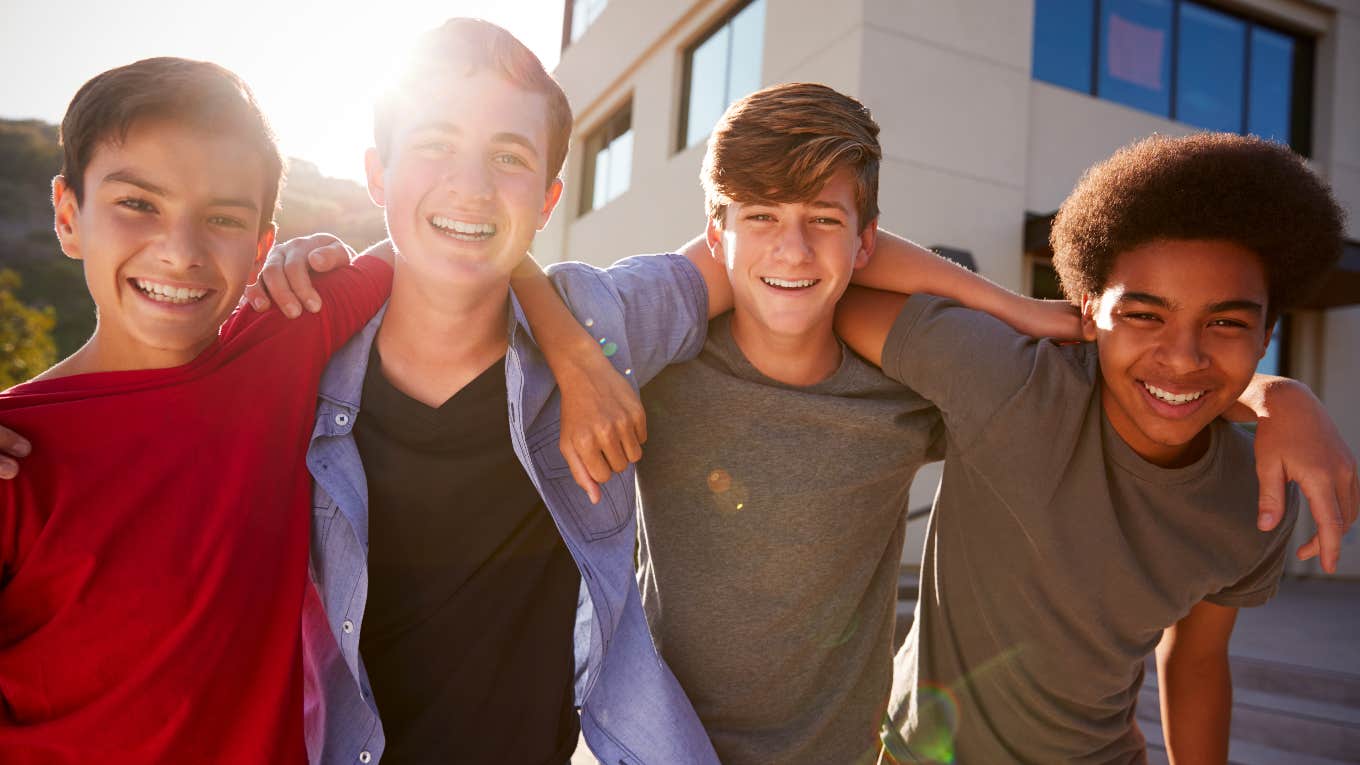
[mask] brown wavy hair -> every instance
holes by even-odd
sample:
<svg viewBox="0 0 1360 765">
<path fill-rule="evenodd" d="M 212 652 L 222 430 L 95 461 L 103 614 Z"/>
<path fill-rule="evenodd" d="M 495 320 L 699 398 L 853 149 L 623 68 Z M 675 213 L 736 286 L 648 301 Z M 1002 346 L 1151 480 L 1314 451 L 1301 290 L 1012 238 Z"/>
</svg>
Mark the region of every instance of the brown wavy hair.
<svg viewBox="0 0 1360 765">
<path fill-rule="evenodd" d="M 700 174 L 709 218 L 722 226 L 728 203 L 765 201 L 783 203 L 812 200 L 837 170 L 848 167 L 854 178 L 859 231 L 863 229 L 880 214 L 877 202 L 879 166 L 882 154 L 878 139 L 879 129 L 868 108 L 855 99 L 826 86 L 813 83 L 789 83 L 762 89 L 732 104 L 713 130 Z"/>
</svg>

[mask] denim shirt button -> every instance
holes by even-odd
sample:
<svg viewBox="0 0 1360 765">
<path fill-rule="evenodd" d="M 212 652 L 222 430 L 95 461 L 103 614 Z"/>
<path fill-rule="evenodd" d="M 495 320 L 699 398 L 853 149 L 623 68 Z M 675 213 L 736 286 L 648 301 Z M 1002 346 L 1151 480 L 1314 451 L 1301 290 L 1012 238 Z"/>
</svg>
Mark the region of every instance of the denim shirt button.
<svg viewBox="0 0 1360 765">
<path fill-rule="evenodd" d="M 349 620 L 345 620 L 342 624 L 342 630 L 345 634 L 349 634 L 353 632 L 354 628 L 353 622 Z"/>
<path fill-rule="evenodd" d="M 366 750 L 361 751 L 358 758 L 360 763 L 367 763 L 371 762 L 372 757 L 370 752 Z"/>
<path fill-rule="evenodd" d="M 349 424 L 350 418 L 347 413 L 342 412 L 335 415 L 334 420 L 337 426 L 344 427 Z"/>
</svg>

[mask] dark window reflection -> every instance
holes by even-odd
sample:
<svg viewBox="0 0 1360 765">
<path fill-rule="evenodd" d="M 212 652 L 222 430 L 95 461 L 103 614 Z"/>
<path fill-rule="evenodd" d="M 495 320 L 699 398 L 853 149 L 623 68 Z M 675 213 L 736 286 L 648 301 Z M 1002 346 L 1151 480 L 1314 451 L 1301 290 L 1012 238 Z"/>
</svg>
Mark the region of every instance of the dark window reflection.
<svg viewBox="0 0 1360 765">
<path fill-rule="evenodd" d="M 1291 97 L 1295 43 L 1289 36 L 1261 27 L 1254 27 L 1251 33 L 1252 51 L 1247 132 L 1287 144 L 1291 142 L 1290 125 L 1292 103 Z"/>
<path fill-rule="evenodd" d="M 759 88 L 763 53 L 764 0 L 754 0 L 701 42 L 688 53 L 686 77 L 688 86 L 680 148 L 688 147 L 705 138 L 729 105 Z"/>
</svg>

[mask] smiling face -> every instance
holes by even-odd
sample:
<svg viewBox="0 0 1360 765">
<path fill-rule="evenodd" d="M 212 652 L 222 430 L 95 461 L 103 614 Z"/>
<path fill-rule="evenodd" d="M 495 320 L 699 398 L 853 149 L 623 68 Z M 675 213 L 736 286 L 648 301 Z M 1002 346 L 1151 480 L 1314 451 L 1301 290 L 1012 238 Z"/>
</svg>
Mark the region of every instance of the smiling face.
<svg viewBox="0 0 1360 765">
<path fill-rule="evenodd" d="M 561 182 L 549 178 L 547 166 L 547 98 L 516 86 L 488 68 L 466 76 L 446 76 L 446 82 L 424 90 L 435 97 L 408 100 L 401 111 L 386 161 L 371 149 L 367 158 L 369 188 L 374 200 L 385 208 L 387 225 L 398 254 L 398 274 L 407 269 L 423 283 L 437 287 L 465 290 L 507 280 L 510 273 L 528 250 L 535 232 L 545 226 L 561 192 Z"/>
<path fill-rule="evenodd" d="M 874 247 L 876 228 L 871 221 L 861 233 L 857 218 L 854 181 L 848 170 L 838 170 L 812 200 L 789 203 L 759 202 L 733 202 L 727 205 L 723 226 L 708 222 L 708 240 L 715 256 L 725 263 L 733 291 L 734 307 L 733 332 L 753 341 L 778 339 L 815 341 L 831 337 L 834 306 L 849 285 L 851 271 L 867 263 Z"/>
<path fill-rule="evenodd" d="M 1266 323 L 1267 285 L 1263 264 L 1254 253 L 1236 244 L 1219 240 L 1156 240 L 1117 256 L 1102 294 L 1082 298 L 1085 339 L 1097 342 L 1102 379 L 1102 405 L 1115 431 L 1145 460 L 1168 468 L 1191 464 L 1207 447 L 1207 425 L 1230 407 L 1250 382 L 1271 335 Z"/>
<path fill-rule="evenodd" d="M 105 368 L 163 368 L 186 363 L 210 344 L 237 303 L 258 262 L 273 242 L 273 227 L 260 231 L 266 184 L 265 168 L 255 149 L 240 139 L 214 135 L 167 120 L 135 122 L 121 143 L 105 141 L 95 151 L 84 173 L 83 203 L 78 203 L 63 178 L 53 182 L 56 228 L 64 253 L 83 262 L 86 282 L 99 312 L 93 343 Z"/>
</svg>

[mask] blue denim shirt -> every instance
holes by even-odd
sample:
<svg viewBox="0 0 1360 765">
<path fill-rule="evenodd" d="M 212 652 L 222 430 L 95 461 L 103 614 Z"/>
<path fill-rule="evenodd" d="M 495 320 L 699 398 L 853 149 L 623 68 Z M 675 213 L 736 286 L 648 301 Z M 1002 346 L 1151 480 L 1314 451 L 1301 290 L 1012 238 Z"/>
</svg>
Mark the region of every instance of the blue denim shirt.
<svg viewBox="0 0 1360 765">
<path fill-rule="evenodd" d="M 633 574 L 636 527 L 635 475 L 632 466 L 603 485 L 603 501 L 594 507 L 574 482 L 559 449 L 560 395 L 544 358 L 535 345 L 522 311 L 512 294 L 507 326 L 509 346 L 505 360 L 511 438 L 516 454 L 543 499 L 582 575 L 574 640 L 576 660 L 575 698 L 585 739 L 596 757 L 611 765 L 718 763 L 709 739 L 678 682 L 654 649 Z M 384 749 L 384 734 L 359 649 L 367 592 L 368 505 L 365 472 L 352 434 L 371 347 L 386 308 L 332 358 L 322 378 L 315 426 L 306 461 L 314 480 L 311 565 L 315 589 L 309 588 L 303 614 L 307 744 L 313 763 L 377 763 Z M 640 387 L 669 364 L 694 358 L 701 350 L 706 333 L 707 293 L 697 269 L 680 255 L 631 257 L 606 270 L 577 263 L 557 264 L 549 273 L 567 304 L 599 340 L 616 367 Z"/>
</svg>

